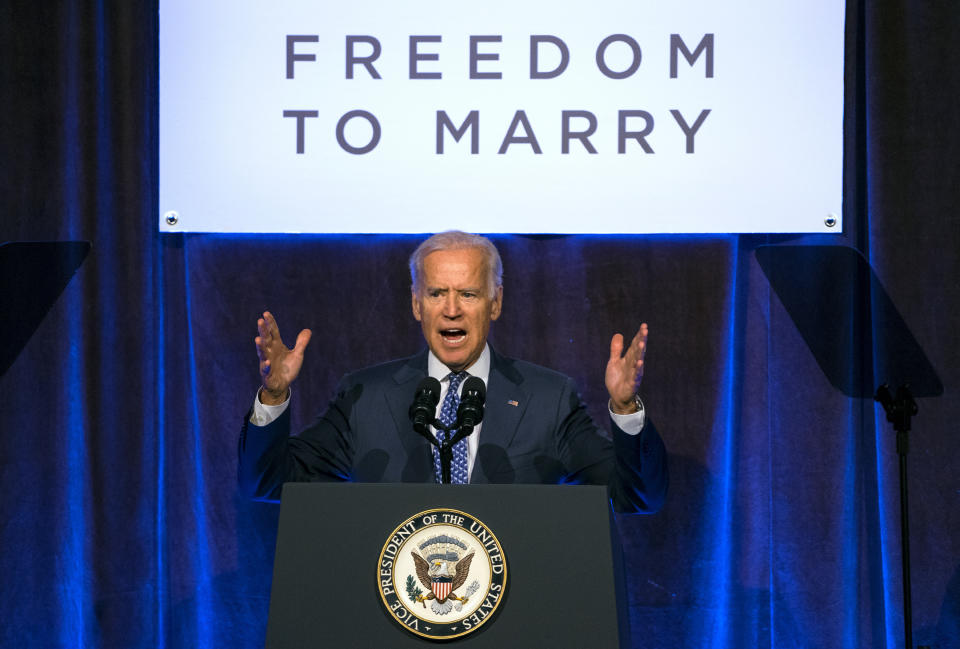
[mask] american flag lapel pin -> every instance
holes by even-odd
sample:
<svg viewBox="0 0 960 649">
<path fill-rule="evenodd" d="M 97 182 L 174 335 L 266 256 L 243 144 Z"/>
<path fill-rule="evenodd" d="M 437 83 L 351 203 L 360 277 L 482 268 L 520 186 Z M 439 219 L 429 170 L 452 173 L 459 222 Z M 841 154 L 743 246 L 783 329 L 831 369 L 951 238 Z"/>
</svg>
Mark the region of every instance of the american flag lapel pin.
<svg viewBox="0 0 960 649">
<path fill-rule="evenodd" d="M 509 400 L 508 399 L 507 404 L 515 407 L 519 406 L 519 402 L 515 400 Z"/>
</svg>

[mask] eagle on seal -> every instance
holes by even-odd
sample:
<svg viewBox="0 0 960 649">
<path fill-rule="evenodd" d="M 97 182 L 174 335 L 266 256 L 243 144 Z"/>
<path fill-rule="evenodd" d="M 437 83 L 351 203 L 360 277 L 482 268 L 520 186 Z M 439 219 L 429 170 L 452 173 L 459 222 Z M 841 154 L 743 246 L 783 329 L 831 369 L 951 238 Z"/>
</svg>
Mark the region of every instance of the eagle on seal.
<svg viewBox="0 0 960 649">
<path fill-rule="evenodd" d="M 438 603 L 443 604 L 447 599 L 456 600 L 466 604 L 468 598 L 458 596 L 453 592 L 464 584 L 468 575 L 471 562 L 474 556 L 473 551 L 462 559 L 455 561 L 439 558 L 429 562 L 415 552 L 411 552 L 414 561 L 417 576 L 423 586 L 427 589 L 427 593 L 417 596 L 416 600 L 422 603 L 425 609 L 427 600 L 436 599 Z"/>
</svg>

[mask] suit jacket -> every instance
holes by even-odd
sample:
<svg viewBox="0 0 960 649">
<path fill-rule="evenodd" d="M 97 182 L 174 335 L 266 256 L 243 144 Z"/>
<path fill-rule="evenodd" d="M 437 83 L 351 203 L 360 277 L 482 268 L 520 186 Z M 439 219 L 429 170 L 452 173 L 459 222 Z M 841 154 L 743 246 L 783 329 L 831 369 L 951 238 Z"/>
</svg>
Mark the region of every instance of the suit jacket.
<svg viewBox="0 0 960 649">
<path fill-rule="evenodd" d="M 471 483 L 608 484 L 615 509 L 628 512 L 653 512 L 661 507 L 667 488 L 666 452 L 649 416 L 639 435 L 628 435 L 611 423 L 612 441 L 603 436 L 588 414 L 570 378 L 534 364 L 499 356 L 491 347 L 491 365 L 487 387 L 486 406 Z M 277 500 L 284 481 L 428 482 L 434 481 L 431 444 L 413 430 L 408 411 L 417 385 L 427 374 L 427 351 L 415 356 L 368 368 L 343 377 L 328 410 L 298 436 L 290 436 L 290 409 L 265 427 L 253 425 L 246 416 L 239 444 L 239 481 L 242 489 L 259 499 Z"/>
</svg>

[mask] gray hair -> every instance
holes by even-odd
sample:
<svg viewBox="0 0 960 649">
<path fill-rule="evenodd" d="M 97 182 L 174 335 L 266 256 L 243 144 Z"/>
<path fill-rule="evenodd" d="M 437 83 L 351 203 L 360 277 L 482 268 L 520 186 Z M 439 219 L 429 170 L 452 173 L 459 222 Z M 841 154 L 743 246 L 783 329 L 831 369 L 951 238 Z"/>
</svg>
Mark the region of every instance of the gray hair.
<svg viewBox="0 0 960 649">
<path fill-rule="evenodd" d="M 484 252 L 487 264 L 489 297 L 495 297 L 496 291 L 502 284 L 502 262 L 499 254 L 493 243 L 484 236 L 453 230 L 435 234 L 421 243 L 412 254 L 409 260 L 409 267 L 413 291 L 419 295 L 420 283 L 423 273 L 425 257 L 436 251 L 478 248 Z"/>
</svg>

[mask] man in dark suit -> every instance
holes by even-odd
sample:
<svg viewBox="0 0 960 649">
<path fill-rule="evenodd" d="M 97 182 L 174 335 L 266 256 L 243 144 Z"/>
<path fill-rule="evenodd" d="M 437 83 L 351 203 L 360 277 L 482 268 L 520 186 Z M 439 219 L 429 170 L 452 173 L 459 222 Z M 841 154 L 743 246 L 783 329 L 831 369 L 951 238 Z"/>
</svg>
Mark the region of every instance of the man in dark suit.
<svg viewBox="0 0 960 649">
<path fill-rule="evenodd" d="M 292 350 L 283 345 L 275 319 L 266 311 L 258 322 L 257 348 L 263 384 L 241 434 L 239 475 L 242 488 L 259 498 L 276 499 L 285 481 L 346 480 L 369 482 L 439 482 L 439 459 L 429 442 L 415 432 L 407 412 L 419 382 L 429 374 L 442 382 L 438 418 L 459 402 L 458 394 L 467 375 L 478 376 L 488 385 L 483 423 L 454 448 L 454 483 L 584 483 L 608 485 L 617 511 L 652 512 L 661 507 L 667 486 L 666 456 L 663 444 L 637 394 L 643 372 L 648 327 L 644 323 L 626 350 L 622 334 L 613 335 L 605 377 L 613 435 L 612 442 L 598 432 L 569 378 L 536 365 L 500 356 L 486 343 L 491 322 L 499 317 L 502 306 L 502 267 L 498 251 L 486 237 L 448 231 L 429 238 L 411 255 L 412 307 L 429 349 L 415 356 L 362 370 L 344 377 L 330 406 L 316 422 L 297 436 L 290 436 L 289 387 L 299 373 L 311 331 L 301 331 Z"/>
</svg>

